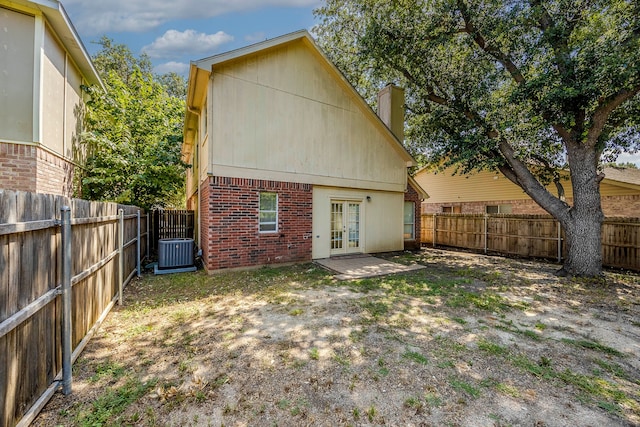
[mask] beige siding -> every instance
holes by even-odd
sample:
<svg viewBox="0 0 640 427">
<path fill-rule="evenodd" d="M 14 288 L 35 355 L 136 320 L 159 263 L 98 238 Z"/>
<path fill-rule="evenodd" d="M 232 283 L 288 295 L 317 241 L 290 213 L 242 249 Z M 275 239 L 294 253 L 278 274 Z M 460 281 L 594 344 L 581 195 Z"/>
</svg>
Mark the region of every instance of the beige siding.
<svg viewBox="0 0 640 427">
<path fill-rule="evenodd" d="M 219 66 L 214 66 L 212 80 L 210 144 L 210 171 L 213 175 L 255 178 L 336 186 L 398 191 L 404 191 L 406 183 L 406 167 L 380 126 L 375 126 L 346 88 L 337 82 L 323 63 L 302 42 L 292 44 Z"/>
<path fill-rule="evenodd" d="M 510 181 L 500 173 L 489 172 L 485 171 L 468 175 L 452 175 L 452 170 L 447 170 L 437 173 L 430 172 L 423 170 L 416 174 L 414 178 L 428 193 L 430 197 L 425 202 L 429 204 L 438 203 L 473 202 L 511 200 L 526 200 L 531 199 L 521 188 Z M 638 194 L 637 190 L 616 185 L 610 182 L 601 182 L 601 196 L 629 195 Z M 570 180 L 562 180 L 566 198 L 571 199 L 573 194 Z M 557 195 L 557 190 L 554 184 L 547 187 L 552 194 Z"/>
<path fill-rule="evenodd" d="M 42 111 L 42 143 L 48 148 L 59 154 L 63 154 L 64 150 L 64 141 L 65 79 L 66 56 L 65 52 L 55 39 L 50 29 L 46 27 L 45 35 L 43 65 L 43 88 Z"/>
<path fill-rule="evenodd" d="M 361 228 L 360 233 L 362 252 L 371 253 L 402 250 L 404 245 L 403 232 L 404 194 L 400 193 L 321 187 L 313 187 L 313 234 L 312 255 L 313 259 L 326 258 L 330 256 L 330 218 L 331 200 L 347 200 L 361 202 Z M 371 201 L 367 201 L 368 195 Z"/>
<path fill-rule="evenodd" d="M 81 87 L 83 79 L 80 73 L 76 67 L 68 60 L 67 67 L 67 76 L 65 98 L 65 133 L 64 142 L 65 146 L 64 153 L 66 157 L 77 160 L 76 152 L 79 148 L 78 139 L 82 131 L 82 94 Z"/>
<path fill-rule="evenodd" d="M 415 179 L 428 193 L 430 197 L 425 202 L 430 203 L 441 203 L 471 201 L 512 200 L 525 199 L 529 198 L 522 189 L 500 174 L 484 171 L 476 174 L 468 175 L 452 175 L 451 169 L 436 173 L 422 171 L 415 175 Z"/>
<path fill-rule="evenodd" d="M 197 190 L 197 181 L 194 177 L 197 170 L 197 165 L 195 162 L 195 155 L 196 154 L 192 153 L 187 156 L 184 154 L 183 159 L 187 164 L 191 165 L 191 168 L 187 170 L 185 180 L 186 195 L 187 201 Z"/>
<path fill-rule="evenodd" d="M 637 189 L 614 184 L 609 182 L 602 182 L 600 187 L 601 191 L 601 196 L 605 197 L 606 196 L 621 196 L 636 195 L 640 193 Z"/>
<path fill-rule="evenodd" d="M 2 111 L 0 115 L 0 140 L 33 142 L 33 124 L 34 52 L 35 17 L 24 14 L 0 7 L 0 104 Z"/>
<path fill-rule="evenodd" d="M 210 156 L 211 150 L 209 140 L 210 131 L 212 127 L 212 115 L 209 106 L 208 98 L 209 100 L 212 87 L 209 87 L 205 98 L 199 119 L 199 127 L 200 131 L 197 136 L 199 138 L 196 143 L 200 144 L 198 155 L 199 166 L 198 170 L 199 176 L 198 182 L 202 182 L 207 179 L 207 175 L 211 170 L 211 161 Z"/>
</svg>

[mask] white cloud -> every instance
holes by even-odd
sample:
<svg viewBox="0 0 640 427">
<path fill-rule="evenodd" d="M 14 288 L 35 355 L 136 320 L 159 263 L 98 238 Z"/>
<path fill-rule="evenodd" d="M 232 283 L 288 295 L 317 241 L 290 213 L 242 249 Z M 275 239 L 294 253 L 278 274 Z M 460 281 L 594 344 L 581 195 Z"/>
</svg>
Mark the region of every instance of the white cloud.
<svg viewBox="0 0 640 427">
<path fill-rule="evenodd" d="M 276 6 L 287 7 L 312 7 L 320 4 L 320 0 L 180 0 L 113 0 L 105 1 L 83 0 L 65 0 L 64 5 L 80 33 L 90 35 L 97 35 L 109 32 L 143 32 L 151 30 L 167 22 L 178 19 L 209 18 L 227 13 L 246 11 Z"/>
<path fill-rule="evenodd" d="M 168 30 L 164 34 L 149 45 L 143 47 L 142 51 L 147 54 L 152 58 L 169 58 L 186 54 L 194 55 L 203 54 L 213 54 L 221 46 L 234 40 L 234 37 L 221 31 L 214 34 L 206 34 L 189 29 L 182 32 L 175 30 Z"/>
<path fill-rule="evenodd" d="M 172 72 L 182 75 L 186 75 L 189 69 L 189 64 L 180 62 L 170 61 L 171 62 L 164 63 L 159 65 L 154 68 L 154 72 L 158 74 L 164 74 Z"/>
</svg>

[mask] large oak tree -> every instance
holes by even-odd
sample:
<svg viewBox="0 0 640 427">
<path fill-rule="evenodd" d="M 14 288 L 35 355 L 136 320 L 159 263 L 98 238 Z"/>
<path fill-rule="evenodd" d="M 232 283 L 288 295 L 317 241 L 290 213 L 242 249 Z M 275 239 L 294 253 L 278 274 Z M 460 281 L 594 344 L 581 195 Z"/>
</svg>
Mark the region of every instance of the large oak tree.
<svg viewBox="0 0 640 427">
<path fill-rule="evenodd" d="M 603 218 L 599 185 L 602 179 L 601 163 L 613 161 L 620 152 L 637 150 L 639 143 L 640 93 L 640 3 L 636 0 L 392 0 L 330 0 L 315 12 L 322 22 L 315 29 L 319 42 L 338 66 L 367 98 L 373 90 L 388 81 L 394 81 L 407 88 L 407 147 L 425 161 L 445 167 L 456 166 L 463 173 L 486 169 L 500 171 L 560 222 L 565 231 L 567 251 L 562 272 L 570 275 L 597 276 L 602 272 L 601 229 Z M 558 177 L 561 170 L 568 170 L 573 188 L 573 204 L 567 204 Z M 556 180 L 558 193 L 546 190 L 546 184 Z"/>
<path fill-rule="evenodd" d="M 90 87 L 86 88 L 90 96 L 85 117 L 85 132 L 82 138 L 84 145 L 86 161 L 81 176 L 81 196 L 91 200 L 106 200 L 139 206 L 146 209 L 158 206 L 181 207 L 184 203 L 184 182 L 186 165 L 181 159 L 182 127 L 185 108 L 186 81 L 176 73 L 159 76 L 153 74 L 151 64 L 147 56 L 135 57 L 126 45 L 116 44 L 106 37 L 100 40 L 101 49 L 92 58 L 106 88 Z"/>
</svg>

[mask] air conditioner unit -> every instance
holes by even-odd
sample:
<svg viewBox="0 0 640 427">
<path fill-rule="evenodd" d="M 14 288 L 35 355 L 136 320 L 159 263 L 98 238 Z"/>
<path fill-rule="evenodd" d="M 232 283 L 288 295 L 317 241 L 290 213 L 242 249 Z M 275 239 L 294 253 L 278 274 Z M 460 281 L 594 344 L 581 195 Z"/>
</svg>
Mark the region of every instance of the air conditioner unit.
<svg viewBox="0 0 640 427">
<path fill-rule="evenodd" d="M 160 239 L 158 242 L 158 264 L 155 273 L 159 274 L 172 272 L 195 271 L 194 260 L 194 243 L 193 239 L 187 238 L 173 238 L 169 239 Z"/>
</svg>

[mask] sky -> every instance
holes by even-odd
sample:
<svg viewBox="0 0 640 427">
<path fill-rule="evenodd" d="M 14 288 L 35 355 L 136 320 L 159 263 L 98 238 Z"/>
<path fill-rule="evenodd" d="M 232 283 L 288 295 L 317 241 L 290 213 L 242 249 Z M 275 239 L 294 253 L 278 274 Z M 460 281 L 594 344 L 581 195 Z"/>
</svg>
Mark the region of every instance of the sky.
<svg viewBox="0 0 640 427">
<path fill-rule="evenodd" d="M 104 34 L 118 43 L 126 44 L 135 55 L 146 53 L 150 58 L 157 74 L 172 72 L 187 76 L 190 62 L 302 29 L 310 30 L 317 23 L 313 15 L 313 10 L 322 4 L 323 0 L 61 0 L 63 5 L 89 53 L 93 55 L 101 47 L 96 43 Z M 640 153 L 634 154 L 622 154 L 616 161 L 634 163 L 640 167 Z"/>
<path fill-rule="evenodd" d="M 196 60 L 302 29 L 310 30 L 315 23 L 313 9 L 321 5 L 321 0 L 97 0 L 61 0 L 64 7 L 86 48 L 92 56 L 101 47 L 95 43 L 105 34 L 117 43 L 126 44 L 135 55 L 146 53 L 150 57 L 156 73 L 175 72 L 187 76 L 190 61 Z"/>
</svg>

